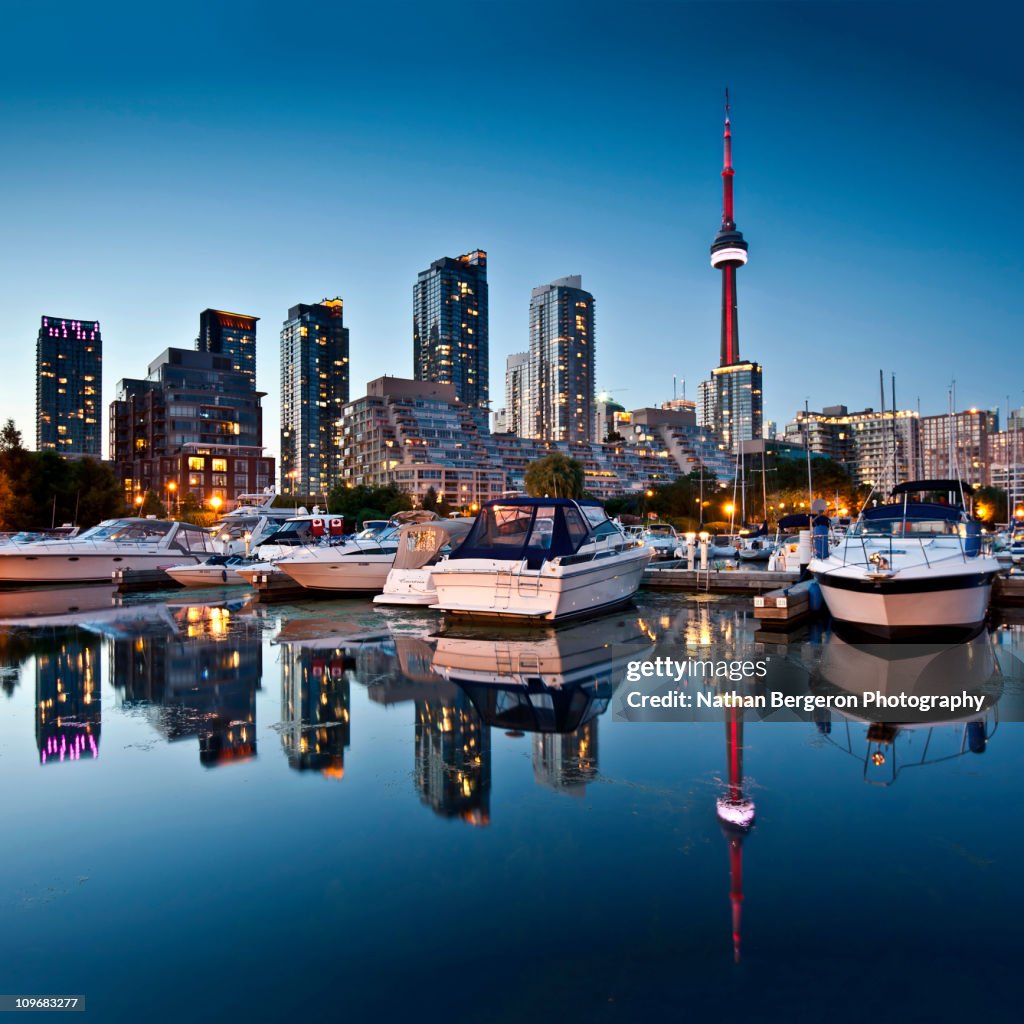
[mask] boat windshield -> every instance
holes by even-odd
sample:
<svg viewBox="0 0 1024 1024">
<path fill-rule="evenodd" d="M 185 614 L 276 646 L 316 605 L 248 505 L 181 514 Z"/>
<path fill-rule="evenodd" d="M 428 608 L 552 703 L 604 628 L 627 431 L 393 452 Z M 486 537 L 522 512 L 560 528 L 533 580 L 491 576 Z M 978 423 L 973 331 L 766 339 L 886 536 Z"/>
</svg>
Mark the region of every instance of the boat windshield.
<svg viewBox="0 0 1024 1024">
<path fill-rule="evenodd" d="M 563 499 L 559 502 L 517 503 L 504 504 L 499 502 L 485 506 L 478 515 L 469 536 L 451 558 L 544 559 L 574 553 L 592 533 L 578 506 Z"/>
<path fill-rule="evenodd" d="M 260 520 L 257 516 L 248 516 L 221 520 L 213 529 L 213 535 L 221 541 L 245 539 L 245 535 L 253 532 Z"/>
<path fill-rule="evenodd" d="M 909 519 L 905 521 L 900 517 L 864 520 L 853 527 L 847 534 L 851 537 L 906 537 L 925 538 L 943 536 L 958 536 L 960 532 L 958 523 L 942 519 Z"/>
<path fill-rule="evenodd" d="M 670 526 L 666 524 L 655 524 L 648 527 L 647 531 L 648 535 L 655 537 L 670 537 L 674 535 L 674 529 Z"/>
<path fill-rule="evenodd" d="M 126 520 L 107 520 L 84 532 L 73 540 L 121 542 L 150 542 L 160 540 L 168 534 L 175 524 L 164 520 L 130 519 Z"/>
</svg>

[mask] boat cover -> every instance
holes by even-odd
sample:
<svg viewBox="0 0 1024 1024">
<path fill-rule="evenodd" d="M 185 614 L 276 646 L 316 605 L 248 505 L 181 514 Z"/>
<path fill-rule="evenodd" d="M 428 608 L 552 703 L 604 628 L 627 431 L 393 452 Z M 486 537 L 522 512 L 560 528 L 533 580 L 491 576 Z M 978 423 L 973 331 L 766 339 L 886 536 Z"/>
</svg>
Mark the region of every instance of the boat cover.
<svg viewBox="0 0 1024 1024">
<path fill-rule="evenodd" d="M 400 531 L 398 551 L 393 568 L 403 570 L 423 568 L 435 560 L 442 548 L 448 543 L 454 547 L 472 530 L 472 521 L 465 519 L 454 519 L 407 525 Z"/>
</svg>

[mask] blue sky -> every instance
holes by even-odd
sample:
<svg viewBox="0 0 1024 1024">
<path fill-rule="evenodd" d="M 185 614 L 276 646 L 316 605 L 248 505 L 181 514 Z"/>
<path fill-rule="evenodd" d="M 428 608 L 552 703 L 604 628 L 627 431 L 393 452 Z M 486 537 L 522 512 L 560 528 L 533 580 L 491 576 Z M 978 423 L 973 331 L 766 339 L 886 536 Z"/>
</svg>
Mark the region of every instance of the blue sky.
<svg viewBox="0 0 1024 1024">
<path fill-rule="evenodd" d="M 530 288 L 576 272 L 597 299 L 597 382 L 630 408 L 671 398 L 673 374 L 686 379 L 688 397 L 718 358 L 720 285 L 707 254 L 721 216 L 722 89 L 732 91 L 737 222 L 750 243 L 750 263 L 739 275 L 741 353 L 764 363 L 766 415 L 783 422 L 804 404 L 878 405 L 878 369 L 896 373 L 899 403 L 941 413 L 954 377 L 960 406 L 1024 405 L 1021 349 L 1021 80 L 1017 50 L 1021 18 L 1006 7 L 855 3 L 481 3 L 307 4 L 23 4 L 5 11 L 7 50 L 0 68 L 0 196 L 0 340 L 7 366 L 0 378 L 0 410 L 34 439 L 34 341 L 41 314 L 100 319 L 105 339 L 104 401 L 168 345 L 192 346 L 200 310 L 212 306 L 260 316 L 258 383 L 266 392 L 265 437 L 278 448 L 278 331 L 290 305 L 340 294 L 351 331 L 353 396 L 381 373 L 412 376 L 411 292 L 416 273 L 438 257 L 483 248 L 489 252 L 491 399 L 503 404 L 505 356 L 526 347 Z"/>
</svg>

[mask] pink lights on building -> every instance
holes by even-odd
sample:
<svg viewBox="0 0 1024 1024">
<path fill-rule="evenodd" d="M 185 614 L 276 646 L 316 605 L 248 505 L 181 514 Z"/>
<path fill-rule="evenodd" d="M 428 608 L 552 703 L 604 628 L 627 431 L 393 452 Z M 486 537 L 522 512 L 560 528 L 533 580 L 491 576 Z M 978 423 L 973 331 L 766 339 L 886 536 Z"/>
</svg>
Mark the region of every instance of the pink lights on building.
<svg viewBox="0 0 1024 1024">
<path fill-rule="evenodd" d="M 94 759 L 98 758 L 98 747 L 94 735 L 89 731 L 84 732 L 76 732 L 69 741 L 67 733 L 61 732 L 59 736 L 51 735 L 40 750 L 40 763 L 44 765 L 51 761 L 76 761 L 82 759 L 83 755 Z"/>
</svg>

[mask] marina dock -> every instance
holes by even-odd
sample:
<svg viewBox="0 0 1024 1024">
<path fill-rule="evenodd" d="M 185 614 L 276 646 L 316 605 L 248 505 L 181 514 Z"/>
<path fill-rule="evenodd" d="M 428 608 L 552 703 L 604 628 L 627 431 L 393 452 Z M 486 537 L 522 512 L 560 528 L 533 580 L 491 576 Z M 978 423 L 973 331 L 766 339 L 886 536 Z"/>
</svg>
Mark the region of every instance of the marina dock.
<svg viewBox="0 0 1024 1024">
<path fill-rule="evenodd" d="M 650 566 L 645 570 L 642 586 L 649 589 L 683 590 L 695 593 L 707 592 L 733 594 L 761 593 L 794 584 L 798 578 L 796 572 L 778 572 L 754 569 L 689 569 L 682 561 Z"/>
<path fill-rule="evenodd" d="M 117 569 L 112 574 L 111 580 L 119 593 L 131 593 L 175 589 L 181 589 L 181 585 L 161 569 Z"/>
</svg>

